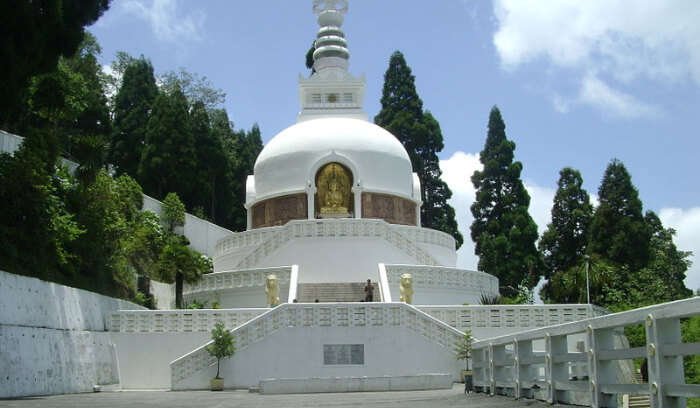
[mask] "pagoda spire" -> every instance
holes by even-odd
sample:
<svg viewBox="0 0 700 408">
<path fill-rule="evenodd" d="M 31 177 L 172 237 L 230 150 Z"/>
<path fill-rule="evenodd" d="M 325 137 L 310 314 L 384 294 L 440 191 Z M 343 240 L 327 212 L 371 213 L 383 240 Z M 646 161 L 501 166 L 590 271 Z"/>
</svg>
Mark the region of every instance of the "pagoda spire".
<svg viewBox="0 0 700 408">
<path fill-rule="evenodd" d="M 347 0 L 314 0 L 312 8 L 313 12 L 318 15 L 318 23 L 320 27 L 315 44 L 315 50 L 313 54 L 315 72 L 319 72 L 329 68 L 339 68 L 347 72 L 350 54 L 347 48 L 347 43 L 344 33 L 341 28 L 344 20 L 344 16 L 348 9 L 348 4 Z"/>
<path fill-rule="evenodd" d="M 301 109 L 297 121 L 302 121 L 320 118 L 337 117 L 353 118 L 367 120 L 367 115 L 362 109 L 365 91 L 365 76 L 355 77 L 348 72 L 350 54 L 348 50 L 345 35 L 341 28 L 348 6 L 348 0 L 313 0 L 312 11 L 318 15 L 317 21 L 320 26 L 314 44 L 313 63 L 314 73 L 308 78 L 299 76 L 299 82 Z"/>
</svg>

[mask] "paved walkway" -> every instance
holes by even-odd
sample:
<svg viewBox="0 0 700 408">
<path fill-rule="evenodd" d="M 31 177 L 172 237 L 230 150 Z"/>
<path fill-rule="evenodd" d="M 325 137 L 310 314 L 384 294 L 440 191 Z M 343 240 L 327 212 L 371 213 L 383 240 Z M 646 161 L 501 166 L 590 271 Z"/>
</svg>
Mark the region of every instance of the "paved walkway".
<svg viewBox="0 0 700 408">
<path fill-rule="evenodd" d="M 536 408 L 550 408 L 559 406 L 531 400 L 516 400 L 504 397 L 492 397 L 482 394 L 463 395 L 463 385 L 457 383 L 451 390 L 396 392 L 382 392 L 318 394 L 268 395 L 255 394 L 242 390 L 218 392 L 200 391 L 186 392 L 140 391 L 110 392 L 33 397 L 11 400 L 0 400 L 0 407 L 80 408 L 112 407 L 121 408 L 138 408 L 142 407 L 155 408 L 181 408 L 280 407 L 290 408 L 303 407 L 358 408 L 380 407 L 403 408 L 441 408 L 448 407 L 493 408 L 527 407 Z"/>
</svg>

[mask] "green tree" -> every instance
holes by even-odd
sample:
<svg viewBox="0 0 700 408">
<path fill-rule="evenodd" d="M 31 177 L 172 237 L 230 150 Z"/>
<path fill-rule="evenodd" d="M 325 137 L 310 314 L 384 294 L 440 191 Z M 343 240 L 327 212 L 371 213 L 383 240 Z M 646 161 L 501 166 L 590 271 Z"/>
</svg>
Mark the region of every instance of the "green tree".
<svg viewBox="0 0 700 408">
<path fill-rule="evenodd" d="M 126 67 L 121 80 L 121 85 L 114 99 L 114 116 L 112 137 L 110 142 L 109 161 L 115 166 L 116 174 L 128 174 L 133 177 L 137 178 L 140 163 L 147 137 L 147 128 L 152 108 L 158 94 L 158 90 L 153 72 L 153 67 L 149 61 L 142 57 L 133 61 Z"/>
<path fill-rule="evenodd" d="M 567 270 L 578 264 L 586 249 L 588 240 L 588 233 L 593 211 L 587 191 L 581 187 L 583 182 L 580 172 L 571 168 L 567 167 L 561 170 L 552 210 L 552 221 L 544 232 L 538 245 L 544 262 L 544 276 L 548 279 L 557 272 Z"/>
<path fill-rule="evenodd" d="M 224 147 L 229 163 L 229 172 L 227 176 L 230 183 L 233 194 L 231 198 L 232 204 L 226 210 L 224 225 L 235 231 L 245 230 L 247 223 L 245 209 L 242 205 L 245 201 L 245 192 L 247 175 L 253 174 L 255 161 L 263 147 L 260 129 L 255 123 L 250 131 L 234 131 L 231 126 L 224 123 L 228 119 L 224 111 L 216 121 L 215 129 L 222 134 Z"/>
<path fill-rule="evenodd" d="M 607 167 L 598 193 L 599 199 L 599 205 L 596 210 L 591 225 L 591 234 L 589 248 L 592 253 L 598 254 L 618 265 L 628 265 L 633 273 L 646 265 L 649 259 L 649 251 L 650 233 L 642 214 L 642 203 L 638 196 L 637 190 L 632 183 L 631 178 L 624 165 L 618 159 L 613 159 Z M 619 280 L 626 280 L 626 276 L 619 276 Z"/>
<path fill-rule="evenodd" d="M 395 135 L 408 152 L 414 171 L 418 174 L 421 184 L 421 196 L 423 203 L 421 210 L 421 222 L 424 227 L 437 229 L 450 234 L 454 237 L 459 249 L 464 239 L 458 231 L 453 209 L 447 202 L 451 197 L 452 193 L 448 187 L 441 179 L 441 172 L 437 155 L 444 147 L 442 134 L 437 120 L 428 112 L 423 112 L 423 104 L 415 89 L 415 79 L 401 52 L 397 51 L 392 54 L 385 76 L 381 101 L 382 109 L 374 118 L 375 123 Z"/>
<path fill-rule="evenodd" d="M 183 290 L 184 282 L 192 283 L 197 281 L 203 274 L 211 272 L 212 268 L 211 262 L 207 257 L 188 247 L 189 241 L 183 236 L 177 234 L 176 228 L 184 226 L 185 220 L 185 208 L 183 204 L 175 193 L 169 193 L 163 202 L 161 220 L 166 225 L 166 230 L 164 246 L 159 256 L 157 276 L 159 280 L 170 283 L 176 283 L 176 308 L 183 308 Z"/>
<path fill-rule="evenodd" d="M 195 73 L 190 73 L 182 68 L 178 71 L 168 71 L 160 77 L 162 84 L 162 89 L 168 93 L 174 93 L 177 87 L 184 93 L 190 105 L 200 102 L 208 110 L 214 109 L 222 105 L 225 101 L 226 94 L 220 89 L 214 88 L 212 83 L 207 77 L 199 75 Z"/>
<path fill-rule="evenodd" d="M 0 96 L 0 125 L 5 125 L 13 116 L 31 77 L 37 75 L 53 71 L 56 67 L 59 57 L 73 55 L 83 39 L 85 27 L 95 22 L 109 6 L 109 0 L 47 0 L 41 1 L 19 0 L 0 3 L 0 13 L 3 17 L 3 23 L 0 29 L 0 60 L 6 62 L 0 65 Z"/>
<path fill-rule="evenodd" d="M 225 176 L 227 172 L 229 164 L 223 148 L 223 144 L 218 132 L 214 132 L 210 125 L 210 119 L 204 103 L 198 101 L 193 104 L 190 117 L 192 131 L 194 136 L 197 162 L 197 169 L 196 192 L 193 205 L 204 209 L 204 215 L 211 220 L 216 220 L 217 212 L 217 190 L 227 188 Z"/>
<path fill-rule="evenodd" d="M 193 189 L 196 179 L 197 160 L 194 137 L 191 128 L 188 100 L 179 88 L 175 87 L 172 93 L 161 92 L 156 99 L 146 129 L 146 142 L 139 167 L 138 178 L 146 194 L 162 200 L 167 192 L 176 192 L 188 208 L 193 208 Z"/>
<path fill-rule="evenodd" d="M 212 336 L 212 343 L 206 347 L 206 351 L 213 357 L 217 358 L 217 368 L 216 379 L 220 379 L 220 360 L 223 358 L 228 358 L 234 355 L 236 350 L 236 344 L 235 339 L 230 330 L 226 330 L 224 324 L 220 322 L 217 322 L 211 332 Z"/>
<path fill-rule="evenodd" d="M 175 232 L 177 227 L 183 227 L 185 222 L 185 207 L 176 193 L 168 193 L 163 201 L 162 208 L 162 214 L 161 219 L 166 228 L 166 232 L 171 234 Z"/>
<path fill-rule="evenodd" d="M 78 189 L 71 198 L 71 207 L 76 214 L 76 219 L 85 232 L 76 242 L 73 247 L 78 259 L 80 279 L 90 282 L 90 289 L 102 293 L 128 298 L 135 294 L 135 271 L 129 263 L 124 248 L 129 240 L 133 239 L 133 233 L 138 220 L 143 199 L 140 186 L 127 174 L 114 179 L 104 170 L 100 170 L 96 176 L 95 182 L 85 188 Z"/>
<path fill-rule="evenodd" d="M 480 152 L 480 160 L 483 165 L 483 171 L 475 171 L 471 179 L 476 191 L 476 199 L 470 208 L 474 219 L 471 228 L 471 236 L 475 244 L 475 253 L 479 258 L 479 270 L 497 276 L 502 287 L 516 288 L 524 282 L 530 288 L 537 284 L 541 261 L 535 245 L 538 236 L 536 224 L 528 213 L 530 198 L 520 178 L 522 164 L 514 160 L 515 143 L 507 139 L 505 131 L 505 124 L 497 107 L 493 106 L 490 114 L 487 137 L 484 149 Z"/>
<path fill-rule="evenodd" d="M 0 197 L 2 197 L 2 211 L 0 211 L 0 269 L 15 273 L 38 277 L 44 279 L 68 283 L 74 272 L 75 257 L 71 249 L 74 243 L 85 231 L 80 228 L 74 217 L 65 204 L 65 197 L 71 187 L 67 181 L 70 176 L 65 172 L 54 174 L 47 171 L 45 147 L 41 144 L 45 139 L 37 135 L 27 138 L 14 157 L 0 153 Z"/>
<path fill-rule="evenodd" d="M 425 112 L 424 119 L 428 132 L 426 139 L 427 144 L 424 146 L 422 156 L 424 156 L 422 174 L 418 173 L 421 180 L 422 194 L 424 202 L 421 208 L 421 222 L 423 227 L 430 228 L 445 232 L 453 236 L 456 242 L 456 248 L 459 249 L 463 243 L 463 235 L 459 232 L 454 209 L 447 201 L 452 197 L 452 193 L 446 183 L 441 179 L 442 173 L 437 155 L 444 147 L 440 125 L 430 112 Z"/>
<path fill-rule="evenodd" d="M 458 360 L 465 360 L 465 370 L 468 370 L 468 361 L 471 357 L 472 345 L 472 336 L 470 330 L 466 330 L 460 342 L 456 346 L 454 351 Z"/>
<path fill-rule="evenodd" d="M 314 72 L 315 74 L 314 63 L 313 54 L 315 50 L 315 39 L 311 44 L 311 45 L 305 56 L 305 64 L 307 69 L 311 70 L 311 74 L 312 76 Z"/>
</svg>

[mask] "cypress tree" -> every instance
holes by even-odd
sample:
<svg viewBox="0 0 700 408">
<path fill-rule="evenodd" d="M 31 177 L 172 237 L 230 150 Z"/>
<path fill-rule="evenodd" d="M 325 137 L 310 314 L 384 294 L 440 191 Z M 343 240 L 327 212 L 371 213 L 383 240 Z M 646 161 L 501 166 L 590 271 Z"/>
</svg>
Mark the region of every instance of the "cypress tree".
<svg viewBox="0 0 700 408">
<path fill-rule="evenodd" d="M 196 181 L 196 154 L 194 138 L 192 133 L 187 100 L 180 88 L 176 87 L 170 94 L 164 93 L 159 94 L 153 106 L 153 111 L 146 128 L 146 146 L 143 152 L 139 168 L 139 180 L 146 194 L 154 196 L 159 199 L 163 199 L 166 193 L 172 192 L 177 193 L 188 208 L 193 208 L 192 189 Z"/>
<path fill-rule="evenodd" d="M 375 123 L 395 135 L 408 152 L 414 170 L 418 175 L 421 182 L 421 196 L 423 203 L 421 209 L 421 222 L 424 227 L 438 229 L 451 235 L 456 239 L 457 249 L 462 245 L 463 238 L 458 230 L 453 208 L 447 202 L 451 197 L 452 193 L 447 185 L 441 179 L 441 172 L 437 155 L 444 147 L 442 135 L 438 121 L 428 112 L 423 112 L 423 104 L 415 89 L 415 79 L 401 52 L 397 51 L 392 54 L 386 74 L 381 101 L 382 109 L 374 119 Z"/>
<path fill-rule="evenodd" d="M 146 130 L 153 104 L 158 94 L 158 90 L 153 72 L 153 65 L 142 57 L 128 65 L 122 78 L 122 84 L 115 97 L 113 131 L 109 157 L 110 161 L 115 167 L 117 175 L 128 174 L 133 177 L 137 177 L 139 165 L 146 140 Z"/>
<path fill-rule="evenodd" d="M 564 271 L 575 266 L 584 254 L 587 246 L 589 227 L 591 222 L 593 211 L 587 191 L 581 187 L 583 182 L 580 172 L 574 169 L 567 167 L 561 170 L 552 210 L 552 221 L 543 234 L 539 243 L 539 247 L 544 263 L 544 276 L 548 279 L 555 273 Z"/>
<path fill-rule="evenodd" d="M 523 282 L 529 287 L 533 287 L 537 282 L 541 262 L 535 244 L 538 237 L 537 226 L 528 212 L 530 198 L 520 178 L 522 164 L 514 160 L 515 143 L 506 138 L 505 126 L 498 108 L 494 106 L 490 113 L 488 133 L 484 149 L 480 152 L 480 160 L 483 165 L 483 171 L 475 171 L 471 179 L 476 191 L 476 199 L 471 208 L 474 220 L 471 226 L 471 236 L 475 244 L 475 253 L 479 258 L 479 270 L 493 275 L 499 278 L 501 287 L 508 287 L 514 289 Z"/>
<path fill-rule="evenodd" d="M 205 106 L 200 100 L 193 105 L 191 112 L 191 124 L 197 155 L 197 193 L 194 197 L 194 205 L 202 207 L 209 219 L 216 220 L 217 198 L 217 190 L 223 188 L 224 178 L 228 165 L 219 134 L 212 131 L 210 124 L 210 119 Z"/>
<path fill-rule="evenodd" d="M 591 253 L 596 253 L 618 265 L 628 265 L 632 271 L 638 270 L 647 264 L 649 257 L 650 232 L 645 222 L 642 213 L 642 203 L 627 171 L 623 163 L 614 158 L 607 167 L 598 193 L 599 197 L 599 205 L 595 213 L 591 226 L 591 240 L 589 245 Z"/>
</svg>

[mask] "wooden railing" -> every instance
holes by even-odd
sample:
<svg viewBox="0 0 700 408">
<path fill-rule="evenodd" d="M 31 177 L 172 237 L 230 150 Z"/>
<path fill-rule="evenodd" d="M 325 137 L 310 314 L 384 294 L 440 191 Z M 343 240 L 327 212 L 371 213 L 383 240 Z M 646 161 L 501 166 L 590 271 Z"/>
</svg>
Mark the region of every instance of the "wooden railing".
<svg viewBox="0 0 700 408">
<path fill-rule="evenodd" d="M 700 385 L 685 384 L 684 375 L 683 356 L 700 354 L 700 343 L 683 343 L 681 339 L 681 318 L 700 315 L 700 297 L 687 299 L 538 329 L 476 342 L 472 345 L 472 359 L 475 387 L 477 391 L 512 396 L 516 398 L 539 398 L 551 403 L 584 403 L 593 407 L 608 407 L 617 405 L 617 395 L 626 394 L 649 395 L 653 407 L 685 407 L 685 397 L 700 397 Z M 648 383 L 619 383 L 616 374 L 616 361 L 646 357 L 648 364 Z M 644 324 L 647 344 L 643 347 L 625 347 L 615 348 L 614 336 L 625 326 Z M 585 334 L 585 343 L 583 352 L 569 352 L 568 337 Z M 544 342 L 544 353 L 533 350 L 533 342 Z M 576 364 L 578 375 L 572 376 L 571 367 Z"/>
</svg>

